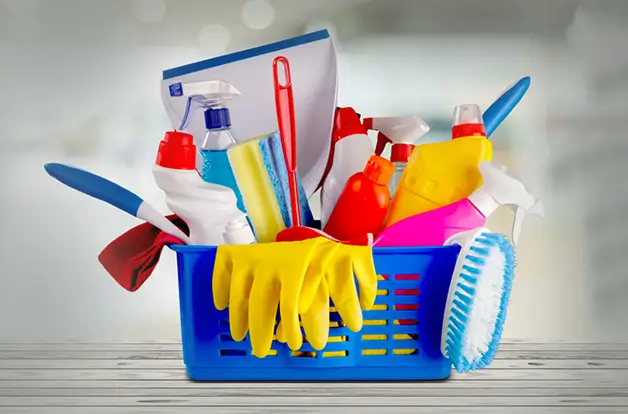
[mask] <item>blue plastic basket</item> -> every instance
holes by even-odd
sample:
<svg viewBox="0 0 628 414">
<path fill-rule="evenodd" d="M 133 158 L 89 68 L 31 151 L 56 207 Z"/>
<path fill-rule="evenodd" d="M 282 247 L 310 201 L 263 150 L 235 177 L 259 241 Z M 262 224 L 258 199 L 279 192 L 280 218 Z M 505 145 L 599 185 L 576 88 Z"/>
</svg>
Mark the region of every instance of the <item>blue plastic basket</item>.
<svg viewBox="0 0 628 414">
<path fill-rule="evenodd" d="M 365 326 L 356 334 L 343 326 L 336 312 L 331 312 L 330 340 L 324 350 L 317 352 L 306 342 L 299 352 L 293 352 L 284 344 L 273 342 L 274 355 L 260 359 L 252 355 L 249 340 L 236 342 L 231 338 L 227 311 L 217 311 L 213 305 L 212 286 L 212 274 L 216 253 L 216 247 L 171 245 L 177 254 L 183 353 L 188 376 L 194 380 L 327 380 L 434 380 L 447 378 L 451 371 L 451 364 L 440 352 L 441 333 L 445 304 L 452 275 L 460 247 L 456 245 L 443 247 L 373 248 L 375 266 L 378 273 L 388 280 L 379 280 L 376 310 L 364 312 Z"/>
</svg>

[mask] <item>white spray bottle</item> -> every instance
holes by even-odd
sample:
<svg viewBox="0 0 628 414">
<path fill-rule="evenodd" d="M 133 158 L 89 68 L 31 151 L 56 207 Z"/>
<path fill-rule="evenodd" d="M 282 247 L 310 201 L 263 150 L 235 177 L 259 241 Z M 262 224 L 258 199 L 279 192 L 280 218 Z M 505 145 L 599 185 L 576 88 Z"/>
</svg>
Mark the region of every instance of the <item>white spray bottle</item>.
<svg viewBox="0 0 628 414">
<path fill-rule="evenodd" d="M 196 171 L 196 148 L 193 135 L 181 132 L 173 131 L 166 133 L 160 144 L 156 162 L 153 168 L 153 174 L 157 184 L 166 194 L 166 202 L 170 210 L 186 222 L 190 230 L 190 243 L 197 245 L 219 245 L 228 242 L 240 244 L 248 244 L 255 241 L 252 231 L 246 221 L 246 215 L 237 208 L 237 200 L 233 191 L 225 186 L 205 182 Z M 237 237 L 230 237 L 232 231 L 237 230 Z"/>
<path fill-rule="evenodd" d="M 430 131 L 430 127 L 422 118 L 414 116 L 407 116 L 405 117 L 387 117 L 365 118 L 365 124 L 371 129 L 379 131 L 375 153 L 380 156 L 388 143 L 392 143 L 390 160 L 396 167 L 389 185 L 391 196 L 394 195 L 402 175 L 410 158 L 411 154 L 415 147 L 414 143 Z"/>
<path fill-rule="evenodd" d="M 331 168 L 325 178 L 321 191 L 321 218 L 322 228 L 325 227 L 340 195 L 350 177 L 359 172 L 363 171 L 368 161 L 373 154 L 373 146 L 368 134 L 368 130 L 362 123 L 359 116 L 353 108 L 349 107 L 336 108 L 334 127 L 332 134 L 332 148 L 330 152 Z"/>
<path fill-rule="evenodd" d="M 229 109 L 226 105 L 226 101 L 241 96 L 241 92 L 233 85 L 225 81 L 217 80 L 175 84 L 177 88 L 170 87 L 171 95 L 187 98 L 186 107 L 179 129 L 183 131 L 189 126 L 197 109 L 203 109 L 206 132 L 201 148 L 201 153 L 203 160 L 203 165 L 200 171 L 204 181 L 225 186 L 233 190 L 237 198 L 239 210 L 245 211 L 245 206 L 227 155 L 227 150 L 238 144 L 231 132 L 231 119 Z"/>
</svg>

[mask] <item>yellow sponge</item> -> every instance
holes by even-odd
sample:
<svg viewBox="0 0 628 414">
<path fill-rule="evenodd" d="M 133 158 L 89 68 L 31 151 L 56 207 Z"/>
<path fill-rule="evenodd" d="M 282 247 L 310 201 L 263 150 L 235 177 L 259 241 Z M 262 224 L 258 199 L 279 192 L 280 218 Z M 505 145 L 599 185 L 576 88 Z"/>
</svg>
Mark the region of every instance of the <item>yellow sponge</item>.
<svg viewBox="0 0 628 414">
<path fill-rule="evenodd" d="M 260 140 L 266 136 L 259 136 L 233 147 L 228 150 L 228 155 L 231 166 L 246 207 L 247 213 L 254 229 L 257 240 L 261 243 L 274 242 L 277 234 L 286 227 L 276 197 L 274 188 L 268 176 L 266 166 L 260 150 Z"/>
</svg>

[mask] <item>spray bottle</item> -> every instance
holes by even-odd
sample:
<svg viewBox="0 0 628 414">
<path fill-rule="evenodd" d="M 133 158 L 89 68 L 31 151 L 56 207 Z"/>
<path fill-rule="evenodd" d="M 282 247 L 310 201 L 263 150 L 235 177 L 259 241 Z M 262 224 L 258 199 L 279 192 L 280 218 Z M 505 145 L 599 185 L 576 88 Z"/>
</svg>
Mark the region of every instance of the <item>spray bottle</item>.
<svg viewBox="0 0 628 414">
<path fill-rule="evenodd" d="M 429 132 L 430 128 L 424 120 L 419 117 L 413 116 L 405 117 L 387 117 L 365 118 L 364 123 L 367 129 L 375 130 L 379 131 L 377 138 L 377 144 L 375 150 L 375 155 L 381 155 L 388 143 L 392 143 L 390 159 L 395 168 L 392 178 L 389 183 L 389 187 L 391 196 L 395 193 L 399 182 L 413 151 L 415 147 L 414 143 L 419 139 Z"/>
<path fill-rule="evenodd" d="M 246 219 L 246 215 L 237 208 L 237 200 L 233 191 L 225 186 L 205 182 L 199 175 L 196 169 L 196 148 L 193 135 L 181 132 L 173 131 L 166 133 L 159 146 L 159 150 L 153 170 L 154 177 L 159 188 L 165 192 L 168 208 L 186 222 L 190 230 L 190 243 L 197 245 L 218 245 L 226 243 L 241 244 L 247 244 L 255 239 Z"/>
<path fill-rule="evenodd" d="M 405 218 L 451 204 L 467 197 L 481 185 L 482 179 L 477 167 L 480 162 L 492 159 L 492 142 L 487 139 L 480 109 L 477 105 L 459 105 L 454 110 L 454 118 L 451 141 L 423 144 L 416 147 L 412 154 L 393 197 L 384 227 L 388 227 Z"/>
<path fill-rule="evenodd" d="M 368 161 L 373 154 L 373 146 L 366 127 L 362 124 L 360 117 L 352 107 L 342 107 L 336 109 L 332 139 L 332 147 L 330 151 L 330 169 L 324 180 L 321 192 L 321 219 L 322 227 L 325 227 L 348 180 L 355 174 L 363 171 Z"/>
<path fill-rule="evenodd" d="M 379 234 L 373 245 L 378 247 L 425 246 L 440 246 L 444 244 L 453 236 L 462 232 L 483 227 L 487 219 L 501 205 L 507 205 L 516 209 L 512 232 L 513 243 L 516 245 L 521 232 L 522 223 L 526 213 L 540 216 L 544 215 L 542 203 L 526 190 L 522 182 L 513 175 L 508 173 L 505 167 L 492 161 L 484 161 L 479 164 L 478 169 L 483 179 L 482 185 L 466 198 L 449 205 L 401 220 Z"/>
<path fill-rule="evenodd" d="M 177 84 L 177 88 L 171 87 L 171 95 L 187 97 L 186 108 L 179 130 L 186 130 L 192 120 L 194 112 L 200 108 L 204 110 L 204 118 L 206 133 L 201 148 L 201 153 L 203 160 L 203 165 L 201 169 L 201 177 L 207 182 L 222 185 L 233 190 L 237 198 L 237 203 L 240 210 L 245 211 L 245 206 L 227 155 L 227 150 L 238 144 L 231 133 L 231 122 L 229 109 L 226 105 L 226 101 L 235 97 L 241 96 L 241 92 L 234 86 L 228 82 L 217 80 Z M 173 94 L 173 89 L 178 92 Z"/>
</svg>

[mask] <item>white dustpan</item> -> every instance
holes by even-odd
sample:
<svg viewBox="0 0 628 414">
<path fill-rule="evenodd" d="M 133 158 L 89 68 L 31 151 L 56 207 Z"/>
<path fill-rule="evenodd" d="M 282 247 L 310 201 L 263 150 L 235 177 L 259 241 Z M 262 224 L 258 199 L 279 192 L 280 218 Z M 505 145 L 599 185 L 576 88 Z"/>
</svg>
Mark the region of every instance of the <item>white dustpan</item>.
<svg viewBox="0 0 628 414">
<path fill-rule="evenodd" d="M 223 80 L 233 85 L 241 92 L 242 96 L 229 102 L 232 125 L 231 131 L 236 140 L 240 142 L 278 130 L 274 101 L 272 62 L 276 56 L 285 56 L 290 62 L 292 75 L 296 123 L 298 170 L 301 182 L 309 198 L 316 189 L 322 177 L 328 160 L 337 94 L 337 70 L 336 51 L 328 31 L 322 30 L 301 36 L 164 71 L 162 85 L 162 98 L 173 128 L 178 128 L 185 111 L 186 100 L 171 97 L 171 86 L 181 82 Z M 205 132 L 204 115 L 199 112 L 192 119 L 186 131 L 194 135 L 197 145 L 201 145 Z"/>
</svg>

